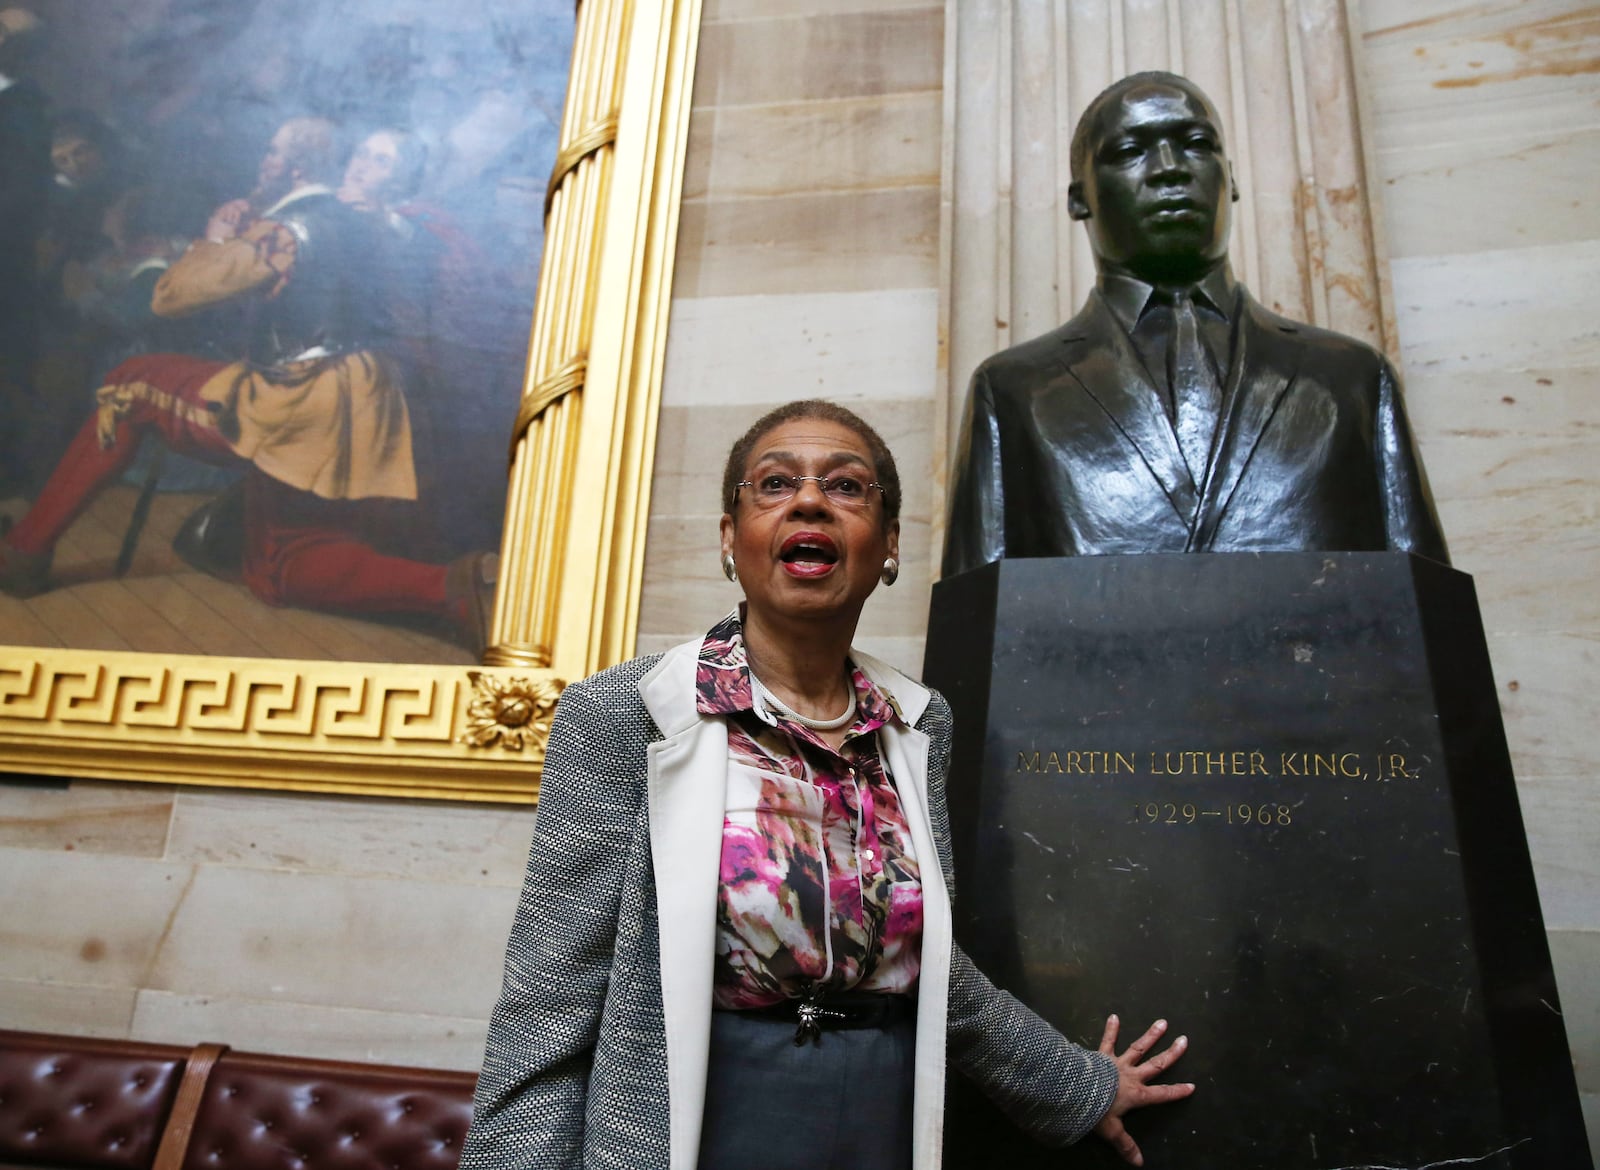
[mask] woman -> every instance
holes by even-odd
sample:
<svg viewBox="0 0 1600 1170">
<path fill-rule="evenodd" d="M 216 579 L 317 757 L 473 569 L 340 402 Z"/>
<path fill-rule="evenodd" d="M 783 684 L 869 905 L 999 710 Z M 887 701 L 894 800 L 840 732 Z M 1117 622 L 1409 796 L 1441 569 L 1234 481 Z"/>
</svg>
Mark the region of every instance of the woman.
<svg viewBox="0 0 1600 1170">
<path fill-rule="evenodd" d="M 1188 1095 L 1193 1086 L 1147 1084 L 1183 1052 L 1184 1039 L 1146 1060 L 1165 1027 L 1159 1022 L 1117 1057 L 1112 1016 L 1097 1054 L 1076 1047 L 978 973 L 950 937 L 948 826 L 943 798 L 951 715 L 942 698 L 849 646 L 865 599 L 897 575 L 899 484 L 892 457 L 876 433 L 849 410 L 813 400 L 768 413 L 732 449 L 723 482 L 723 570 L 742 585 L 746 603 L 702 640 L 613 668 L 566 689 L 551 733 L 528 874 L 508 947 L 503 995 L 494 1015 L 462 1170 L 551 1167 L 933 1170 L 939 1166 L 946 1057 L 1040 1139 L 1067 1145 L 1093 1128 L 1136 1165 L 1140 1154 L 1120 1121 L 1129 1108 Z"/>
<path fill-rule="evenodd" d="M 350 155 L 337 196 L 341 201 L 357 210 L 384 216 L 395 231 L 407 234 L 413 230 L 409 223 L 397 215 L 394 205 L 414 196 L 421 184 L 427 160 L 427 149 L 414 133 L 395 127 L 382 127 L 366 135 Z"/>
</svg>

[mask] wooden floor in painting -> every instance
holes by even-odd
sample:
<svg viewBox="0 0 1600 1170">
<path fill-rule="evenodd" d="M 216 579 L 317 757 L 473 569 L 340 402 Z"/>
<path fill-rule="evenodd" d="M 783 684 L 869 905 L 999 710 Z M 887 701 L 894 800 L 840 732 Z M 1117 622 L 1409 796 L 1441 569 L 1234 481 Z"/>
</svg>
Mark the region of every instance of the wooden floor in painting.
<svg viewBox="0 0 1600 1170">
<path fill-rule="evenodd" d="M 104 493 L 64 536 L 57 548 L 52 575 L 58 587 L 25 601 L 0 595 L 0 644 L 185 654 L 400 663 L 473 664 L 470 650 L 422 629 L 265 604 L 243 587 L 191 569 L 172 551 L 172 539 L 181 524 L 208 496 L 182 493 L 157 494 L 127 575 L 115 578 L 114 567 L 138 491 L 121 485 Z"/>
</svg>

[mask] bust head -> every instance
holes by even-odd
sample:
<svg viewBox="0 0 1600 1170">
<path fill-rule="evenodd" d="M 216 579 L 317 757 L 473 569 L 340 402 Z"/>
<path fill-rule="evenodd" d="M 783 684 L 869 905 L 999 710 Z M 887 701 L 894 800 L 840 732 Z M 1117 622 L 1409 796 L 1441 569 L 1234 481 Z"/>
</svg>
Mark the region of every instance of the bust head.
<svg viewBox="0 0 1600 1170">
<path fill-rule="evenodd" d="M 1072 181 L 1068 196 L 1069 214 L 1085 223 L 1100 270 L 1125 274 L 1155 285 L 1193 283 L 1226 260 L 1232 201 L 1238 198 L 1225 152 L 1220 120 L 1212 103 L 1191 81 L 1171 73 L 1139 73 L 1113 83 L 1090 103 L 1076 126 L 1071 148 Z"/>
</svg>

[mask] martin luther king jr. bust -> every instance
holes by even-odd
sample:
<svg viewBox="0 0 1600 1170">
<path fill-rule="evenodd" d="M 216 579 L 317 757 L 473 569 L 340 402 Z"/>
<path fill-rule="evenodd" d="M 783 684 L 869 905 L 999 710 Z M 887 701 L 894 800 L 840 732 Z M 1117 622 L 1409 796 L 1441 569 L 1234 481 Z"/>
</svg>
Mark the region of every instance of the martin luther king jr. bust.
<svg viewBox="0 0 1600 1170">
<path fill-rule="evenodd" d="M 1446 549 L 1407 422 L 1395 370 L 1379 352 L 1357 340 L 1280 317 L 1259 305 L 1233 276 L 1227 258 L 1232 203 L 1238 199 L 1216 110 L 1195 84 L 1170 73 L 1141 73 L 1116 82 L 1092 101 L 1077 125 L 1071 147 L 1070 215 L 1084 223 L 1096 258 L 1098 283 L 1080 312 L 1061 328 L 988 358 L 973 375 L 956 471 L 943 565 L 945 577 L 1006 557 L 1202 552 L 1406 550 L 1447 563 Z"/>
</svg>

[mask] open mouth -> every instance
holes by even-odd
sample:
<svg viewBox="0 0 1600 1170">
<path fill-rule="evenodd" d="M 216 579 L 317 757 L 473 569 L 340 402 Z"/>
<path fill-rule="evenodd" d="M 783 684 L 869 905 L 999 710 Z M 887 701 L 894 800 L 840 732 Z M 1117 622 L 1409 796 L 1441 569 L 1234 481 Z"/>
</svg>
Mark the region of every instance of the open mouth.
<svg viewBox="0 0 1600 1170">
<path fill-rule="evenodd" d="M 812 575 L 827 572 L 839 561 L 837 547 L 832 538 L 819 533 L 803 532 L 792 535 L 783 542 L 779 554 L 780 560 L 791 572 L 803 575 Z"/>
</svg>

